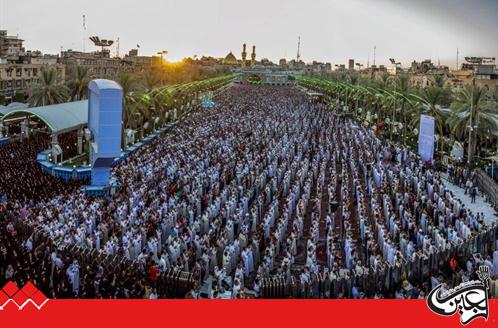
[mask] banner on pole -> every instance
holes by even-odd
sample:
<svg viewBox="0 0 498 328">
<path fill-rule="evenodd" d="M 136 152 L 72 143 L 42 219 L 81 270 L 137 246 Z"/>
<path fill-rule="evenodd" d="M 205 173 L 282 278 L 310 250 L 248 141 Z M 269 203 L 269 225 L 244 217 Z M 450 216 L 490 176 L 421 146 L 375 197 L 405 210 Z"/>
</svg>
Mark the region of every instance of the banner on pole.
<svg viewBox="0 0 498 328">
<path fill-rule="evenodd" d="M 434 153 L 434 144 L 435 122 L 434 117 L 427 115 L 421 115 L 420 120 L 419 138 L 418 139 L 419 150 L 418 152 L 421 157 L 424 161 L 432 161 Z"/>
</svg>

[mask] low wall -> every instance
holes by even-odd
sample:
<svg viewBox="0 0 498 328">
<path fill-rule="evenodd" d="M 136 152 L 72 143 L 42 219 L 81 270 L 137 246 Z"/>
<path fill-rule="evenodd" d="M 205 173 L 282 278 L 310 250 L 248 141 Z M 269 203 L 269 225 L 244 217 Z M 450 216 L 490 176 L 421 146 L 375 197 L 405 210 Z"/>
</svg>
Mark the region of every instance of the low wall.
<svg viewBox="0 0 498 328">
<path fill-rule="evenodd" d="M 51 152 L 50 150 L 45 150 L 37 154 L 37 161 L 41 166 L 43 172 L 52 175 L 52 176 L 64 179 L 66 182 L 72 180 L 85 180 L 91 178 L 91 165 L 74 167 L 55 164 L 49 161 L 48 158 Z M 130 146 L 123 151 L 119 157 L 115 158 L 113 165 L 117 164 L 123 160 L 129 155 L 135 152 L 145 145 L 151 142 L 160 135 L 176 124 L 176 122 L 168 124 L 164 127 L 155 131 L 140 141 Z"/>
</svg>

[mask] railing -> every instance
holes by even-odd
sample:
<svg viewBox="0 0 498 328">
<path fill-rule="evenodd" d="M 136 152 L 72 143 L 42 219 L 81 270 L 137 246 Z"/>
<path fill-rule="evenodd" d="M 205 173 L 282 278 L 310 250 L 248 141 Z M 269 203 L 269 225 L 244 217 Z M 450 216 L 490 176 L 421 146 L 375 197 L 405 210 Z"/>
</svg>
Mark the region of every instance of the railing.
<svg viewBox="0 0 498 328">
<path fill-rule="evenodd" d="M 427 282 L 433 272 L 446 269 L 449 265 L 449 261 L 452 257 L 457 258 L 461 265 L 465 265 L 465 261 L 476 253 L 486 255 L 495 250 L 498 233 L 498 225 L 494 225 L 488 230 L 476 235 L 459 245 L 451 244 L 450 248 L 428 255 L 416 255 L 415 261 L 406 261 L 395 266 L 387 265 L 379 270 L 368 269 L 361 273 L 354 272 L 348 277 L 336 277 L 326 276 L 320 273 L 311 275 L 307 283 L 302 283 L 298 277 L 278 275 L 264 277 L 261 281 L 260 298 L 353 298 L 352 287 L 356 286 L 370 298 L 376 293 L 392 290 L 405 280 L 412 282 Z M 453 281 L 446 281 L 449 285 L 453 285 Z"/>
<path fill-rule="evenodd" d="M 493 206 L 495 210 L 498 210 L 498 184 L 491 178 L 482 170 L 476 170 L 477 182 L 479 189 L 484 192 L 488 200 Z"/>
<path fill-rule="evenodd" d="M 86 248 L 76 245 L 72 245 L 60 243 L 55 245 L 63 258 L 71 261 L 77 259 L 81 268 L 102 266 L 106 272 L 118 272 L 130 271 L 135 274 L 137 280 L 147 280 L 146 273 L 141 271 L 137 261 L 132 261 L 121 255 L 108 255 L 95 249 Z M 158 274 L 155 286 L 160 297 L 171 298 L 184 298 L 187 293 L 198 288 L 198 282 L 192 273 L 172 268 L 164 272 Z M 14 224 L 17 234 L 20 240 L 24 241 L 31 237 L 33 244 L 33 250 L 42 245 L 48 245 L 52 240 L 43 230 L 40 226 L 35 226 L 17 217 L 9 216 L 8 219 Z"/>
</svg>

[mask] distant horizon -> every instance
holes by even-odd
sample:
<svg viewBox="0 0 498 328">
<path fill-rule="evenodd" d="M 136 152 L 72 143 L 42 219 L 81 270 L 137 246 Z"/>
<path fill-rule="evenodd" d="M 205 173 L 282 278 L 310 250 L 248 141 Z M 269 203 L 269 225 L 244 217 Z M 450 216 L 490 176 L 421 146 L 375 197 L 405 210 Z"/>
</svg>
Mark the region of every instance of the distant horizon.
<svg viewBox="0 0 498 328">
<path fill-rule="evenodd" d="M 139 3 L 131 0 L 108 1 L 87 0 L 83 3 L 71 3 L 71 7 L 61 6 L 61 1 L 53 0 L 26 1 L 0 0 L 0 28 L 23 39 L 26 50 L 38 50 L 48 54 L 60 53 L 61 48 L 87 52 L 97 50 L 87 37 L 95 35 L 116 41 L 120 37 L 120 57 L 140 44 L 139 55 L 151 56 L 164 49 L 170 51 L 164 59 L 174 62 L 193 55 L 221 58 L 232 52 L 237 59 L 241 58 L 242 44 L 246 42 L 249 54 L 252 46 L 256 45 L 257 61 L 266 58 L 277 64 L 280 59 L 292 60 L 296 58 L 298 36 L 301 36 L 301 59 L 307 63 L 314 61 L 348 65 L 348 58 L 367 66 L 367 59 L 373 65 L 373 47 L 376 46 L 376 64 L 390 66 L 389 57 L 401 62 L 402 67 L 409 67 L 411 62 L 429 59 L 434 63 L 454 68 L 456 64 L 456 52 L 459 47 L 459 63 L 463 62 L 465 56 L 498 57 L 498 21 L 495 17 L 498 12 L 498 1 L 488 0 L 467 1 L 463 0 L 420 0 L 415 2 L 407 0 L 352 0 L 348 1 L 330 0 L 316 0 L 311 6 L 295 0 L 281 1 L 254 0 L 250 3 L 225 0 L 202 1 L 188 0 L 169 0 L 163 1 L 143 0 Z M 111 48 L 111 54 L 115 56 L 117 41 Z M 22 12 L 23 20 L 14 19 Z M 86 18 L 83 26 L 83 14 Z"/>
</svg>

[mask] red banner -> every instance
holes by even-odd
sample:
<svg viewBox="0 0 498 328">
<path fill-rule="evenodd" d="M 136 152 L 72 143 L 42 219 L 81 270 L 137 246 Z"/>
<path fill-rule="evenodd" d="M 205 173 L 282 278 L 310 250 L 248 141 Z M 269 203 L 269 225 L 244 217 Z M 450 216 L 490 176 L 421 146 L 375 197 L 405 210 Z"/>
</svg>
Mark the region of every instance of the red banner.
<svg viewBox="0 0 498 328">
<path fill-rule="evenodd" d="M 461 327 L 458 314 L 449 317 L 441 316 L 430 311 L 425 300 L 48 300 L 39 310 L 32 304 L 28 304 L 20 311 L 14 302 L 7 304 L 0 312 L 0 327 L 63 327 L 68 328 L 85 326 L 94 328 L 107 327 L 226 327 L 344 327 L 374 327 L 378 326 L 403 328 L 408 327 L 428 328 L 439 327 Z M 490 299 L 488 320 L 478 318 L 469 323 L 465 327 L 498 327 L 498 301 Z"/>
</svg>

